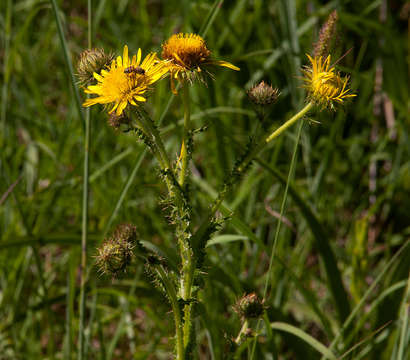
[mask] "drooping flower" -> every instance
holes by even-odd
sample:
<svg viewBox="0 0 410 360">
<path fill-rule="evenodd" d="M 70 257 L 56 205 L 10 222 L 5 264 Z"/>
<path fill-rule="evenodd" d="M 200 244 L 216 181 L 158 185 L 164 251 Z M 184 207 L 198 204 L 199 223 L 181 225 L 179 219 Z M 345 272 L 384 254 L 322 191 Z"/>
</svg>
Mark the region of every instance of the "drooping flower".
<svg viewBox="0 0 410 360">
<path fill-rule="evenodd" d="M 88 99 L 82 105 L 86 107 L 97 104 L 112 104 L 112 108 L 110 109 L 109 114 L 116 110 L 116 115 L 120 116 L 129 103 L 130 104 L 137 107 L 139 102 L 146 102 L 146 97 L 142 96 L 150 89 L 149 86 L 163 77 L 168 71 L 166 65 L 158 60 L 156 53 L 149 53 L 141 63 L 141 49 L 139 49 L 137 54 L 130 60 L 128 56 L 128 48 L 125 44 L 123 52 L 123 57 L 119 56 L 111 64 L 108 70 L 103 69 L 100 74 L 94 73 L 94 77 L 97 81 L 97 85 L 88 86 L 85 91 L 86 93 L 99 95 L 96 97 Z"/>
<path fill-rule="evenodd" d="M 349 78 L 341 76 L 330 63 L 330 55 L 323 61 L 321 57 L 316 57 L 312 58 L 311 56 L 307 55 L 312 65 L 301 70 L 304 74 L 303 81 L 305 82 L 304 86 L 307 90 L 309 100 L 318 105 L 332 109 L 334 109 L 336 103 L 342 104 L 347 99 L 356 95 L 351 93 L 347 85 Z"/>
<path fill-rule="evenodd" d="M 169 69 L 171 80 L 171 87 L 174 93 L 175 92 L 174 79 L 181 81 L 187 80 L 192 81 L 196 79 L 203 80 L 203 72 L 211 76 L 209 69 L 210 66 L 223 66 L 238 71 L 241 69 L 228 62 L 220 60 L 211 59 L 211 52 L 207 47 L 203 38 L 197 34 L 179 33 L 171 36 L 166 42 L 162 44 L 162 57 L 166 62 Z"/>
</svg>

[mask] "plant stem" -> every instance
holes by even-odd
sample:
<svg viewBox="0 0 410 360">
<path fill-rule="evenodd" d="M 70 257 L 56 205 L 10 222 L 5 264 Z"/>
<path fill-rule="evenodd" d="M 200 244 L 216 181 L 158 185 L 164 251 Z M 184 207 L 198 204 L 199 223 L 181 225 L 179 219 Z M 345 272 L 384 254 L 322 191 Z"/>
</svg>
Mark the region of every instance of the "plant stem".
<svg viewBox="0 0 410 360">
<path fill-rule="evenodd" d="M 188 136 L 190 128 L 190 102 L 189 89 L 188 85 L 185 81 L 182 86 L 182 97 L 184 109 L 184 125 L 182 142 L 180 154 L 181 166 L 179 177 L 179 183 L 182 187 L 184 185 L 186 169 L 188 164 L 187 144 L 188 140 Z"/>
<path fill-rule="evenodd" d="M 268 143 L 278 136 L 283 132 L 289 127 L 299 120 L 301 118 L 312 108 L 313 104 L 312 102 L 309 102 L 303 109 L 296 114 L 284 124 L 274 131 L 271 135 L 266 138 L 266 143 Z"/>
<path fill-rule="evenodd" d="M 273 244 L 266 278 L 265 283 L 263 295 L 263 298 L 266 302 L 266 298 L 272 270 L 273 260 L 275 256 L 276 249 L 280 231 L 282 222 L 282 220 L 285 209 L 289 187 L 294 171 L 296 160 L 297 150 L 299 143 L 303 126 L 303 122 L 301 122 L 297 131 L 296 140 L 295 142 L 288 175 L 285 189 L 281 205 L 279 218 L 278 225 L 277 225 Z M 284 128 L 285 129 L 288 127 L 298 119 L 302 117 L 304 113 L 308 111 L 311 106 L 308 109 L 307 107 L 312 104 L 310 102 L 308 105 L 292 118 L 278 129 L 279 130 L 292 120 L 292 123 Z M 252 348 L 251 355 L 250 359 L 253 359 L 254 354 L 256 346 L 256 337 L 255 337 Z M 260 326 L 260 321 L 258 321 L 257 328 L 257 333 Z M 279 134 L 284 131 L 283 130 L 279 132 Z M 276 133 L 275 131 L 271 136 Z"/>
<path fill-rule="evenodd" d="M 243 324 L 238 335 L 235 340 L 234 340 L 236 344 L 240 345 L 242 334 L 243 336 L 248 328 L 248 320 L 246 319 Z"/>
<path fill-rule="evenodd" d="M 84 159 L 82 207 L 82 229 L 81 246 L 80 285 L 79 325 L 79 342 L 78 359 L 82 360 L 84 356 L 84 338 L 85 316 L 85 292 L 86 276 L 87 254 L 88 221 L 89 195 L 89 151 L 90 143 L 91 121 L 91 109 L 87 107 L 85 121 L 84 150 Z M 92 27 L 91 22 L 91 0 L 88 0 L 88 48 L 91 48 L 91 41 L 92 35 L 91 31 Z"/>
<path fill-rule="evenodd" d="M 250 163 L 266 146 L 269 142 L 279 136 L 288 128 L 298 120 L 302 118 L 312 107 L 314 103 L 309 102 L 306 106 L 291 118 L 287 121 L 275 131 L 258 144 L 245 158 L 238 166 L 236 170 L 238 174 L 238 178 L 244 173 Z M 196 246 L 198 240 L 201 238 L 209 222 L 217 211 L 224 200 L 230 189 L 235 183 L 231 183 L 228 187 L 225 186 L 220 192 L 211 207 L 210 211 L 201 225 L 194 235 L 195 239 L 194 241 Z"/>
<path fill-rule="evenodd" d="M 157 270 L 164 284 L 166 290 L 169 296 L 174 315 L 175 326 L 176 330 L 176 335 L 177 347 L 176 345 L 177 353 L 177 360 L 184 360 L 184 349 L 182 329 L 182 320 L 179 306 L 176 291 L 172 283 L 163 269 L 162 266 L 158 266 Z"/>
</svg>

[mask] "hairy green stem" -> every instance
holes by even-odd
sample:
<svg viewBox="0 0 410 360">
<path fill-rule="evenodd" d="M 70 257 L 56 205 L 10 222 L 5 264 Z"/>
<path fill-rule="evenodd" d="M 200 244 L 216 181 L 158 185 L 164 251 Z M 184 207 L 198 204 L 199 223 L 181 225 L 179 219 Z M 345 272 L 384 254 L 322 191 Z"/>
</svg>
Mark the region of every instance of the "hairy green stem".
<svg viewBox="0 0 410 360">
<path fill-rule="evenodd" d="M 186 170 L 188 163 L 187 144 L 188 140 L 188 136 L 190 128 L 190 106 L 189 85 L 184 81 L 182 89 L 182 97 L 184 109 L 184 122 L 183 135 L 181 149 L 180 154 L 181 168 L 179 176 L 179 183 L 182 187 L 184 185 Z"/>
<path fill-rule="evenodd" d="M 176 343 L 177 355 L 176 360 L 184 360 L 184 349 L 182 329 L 182 320 L 179 306 L 176 291 L 173 284 L 169 279 L 161 265 L 156 268 L 164 284 L 164 286 L 169 296 L 174 315 L 175 326 L 176 330 Z"/>
</svg>

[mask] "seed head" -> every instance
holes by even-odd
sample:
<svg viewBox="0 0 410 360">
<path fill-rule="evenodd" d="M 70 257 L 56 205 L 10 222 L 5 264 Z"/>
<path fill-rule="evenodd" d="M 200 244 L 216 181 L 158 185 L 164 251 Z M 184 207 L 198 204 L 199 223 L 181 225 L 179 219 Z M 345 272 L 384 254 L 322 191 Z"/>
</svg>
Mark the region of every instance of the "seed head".
<svg viewBox="0 0 410 360">
<path fill-rule="evenodd" d="M 267 84 L 263 81 L 253 87 L 246 92 L 249 98 L 254 104 L 263 106 L 267 106 L 275 102 L 278 98 L 280 94 L 279 90 Z"/>
<path fill-rule="evenodd" d="M 104 242 L 98 249 L 98 254 L 96 257 L 96 262 L 102 273 L 107 273 L 113 276 L 116 276 L 125 271 L 127 267 L 131 262 L 133 254 L 134 245 L 137 241 L 136 227 L 131 224 L 123 224 L 118 226 L 111 237 Z"/>
<path fill-rule="evenodd" d="M 337 12 L 335 9 L 329 16 L 326 22 L 322 26 L 319 34 L 319 38 L 314 47 L 314 57 L 327 57 L 331 51 L 335 41 L 336 35 L 338 16 Z"/>
<path fill-rule="evenodd" d="M 234 309 L 242 318 L 247 319 L 257 318 L 261 316 L 265 309 L 264 302 L 254 293 L 244 295 L 244 296 L 238 300 L 234 307 Z"/>
<path fill-rule="evenodd" d="M 108 68 L 108 67 L 114 59 L 114 54 L 110 53 L 106 54 L 103 49 L 97 48 L 93 49 L 88 49 L 84 51 L 80 54 L 80 58 L 77 67 L 77 76 L 79 80 L 79 85 L 84 86 L 88 85 L 95 80 L 93 76 L 94 73 L 100 74 L 101 70 Z"/>
</svg>

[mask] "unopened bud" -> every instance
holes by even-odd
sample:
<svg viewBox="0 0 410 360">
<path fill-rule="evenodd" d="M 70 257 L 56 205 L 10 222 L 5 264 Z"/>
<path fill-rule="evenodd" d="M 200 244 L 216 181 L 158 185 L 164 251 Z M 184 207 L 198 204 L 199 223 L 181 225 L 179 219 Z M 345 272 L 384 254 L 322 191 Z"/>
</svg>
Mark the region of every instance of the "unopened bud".
<svg viewBox="0 0 410 360">
<path fill-rule="evenodd" d="M 77 76 L 79 80 L 79 84 L 82 86 L 88 85 L 95 80 L 93 76 L 94 72 L 98 74 L 105 68 L 109 66 L 114 59 L 114 54 L 110 53 L 106 54 L 103 49 L 97 48 L 93 49 L 88 49 L 84 51 L 80 54 L 80 58 L 77 67 Z"/>
<path fill-rule="evenodd" d="M 275 102 L 278 98 L 280 94 L 279 90 L 267 84 L 262 80 L 258 85 L 256 85 L 247 91 L 248 96 L 253 103 L 257 105 L 267 106 Z"/>
<path fill-rule="evenodd" d="M 101 272 L 110 274 L 115 276 L 125 271 L 127 267 L 132 261 L 134 244 L 137 243 L 137 237 L 136 226 L 129 224 L 123 224 L 118 226 L 111 237 L 102 244 L 98 249 L 98 254 L 96 257 L 96 262 L 99 267 Z"/>
<path fill-rule="evenodd" d="M 251 293 L 244 296 L 238 300 L 234 307 L 234 309 L 242 318 L 246 319 L 257 318 L 261 316 L 265 310 L 264 303 L 255 293 Z"/>
<path fill-rule="evenodd" d="M 314 47 L 314 57 L 327 57 L 331 51 L 336 37 L 337 23 L 338 19 L 338 15 L 335 9 L 329 16 L 326 22 L 322 26 L 319 34 L 319 38 Z"/>
</svg>

